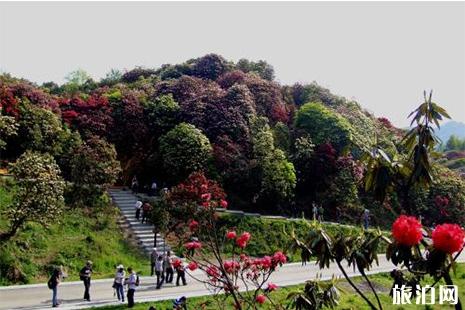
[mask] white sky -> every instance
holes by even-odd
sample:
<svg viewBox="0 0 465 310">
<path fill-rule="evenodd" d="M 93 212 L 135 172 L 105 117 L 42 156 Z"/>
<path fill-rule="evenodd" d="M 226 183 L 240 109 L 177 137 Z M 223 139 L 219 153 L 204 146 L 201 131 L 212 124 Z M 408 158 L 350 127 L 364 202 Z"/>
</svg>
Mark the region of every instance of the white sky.
<svg viewBox="0 0 465 310">
<path fill-rule="evenodd" d="M 465 3 L 406 2 L 378 3 L 365 2 L 321 3 L 243 3 L 180 3 L 126 2 L 78 3 L 4 3 L 0 4 L 0 70 L 40 83 L 52 80 L 60 83 L 68 72 L 81 67 L 95 78 L 103 77 L 111 68 L 130 69 L 138 65 L 157 67 L 164 63 L 177 63 L 212 52 L 218 53 L 230 60 L 245 58 L 254 60 L 263 59 L 274 65 L 278 81 L 287 84 L 316 81 L 336 93 L 357 100 L 366 108 L 379 116 L 388 116 L 396 125 L 403 126 L 408 124 L 405 116 L 421 102 L 423 90 L 434 89 L 434 99 L 445 107 L 455 120 L 465 122 Z"/>
</svg>

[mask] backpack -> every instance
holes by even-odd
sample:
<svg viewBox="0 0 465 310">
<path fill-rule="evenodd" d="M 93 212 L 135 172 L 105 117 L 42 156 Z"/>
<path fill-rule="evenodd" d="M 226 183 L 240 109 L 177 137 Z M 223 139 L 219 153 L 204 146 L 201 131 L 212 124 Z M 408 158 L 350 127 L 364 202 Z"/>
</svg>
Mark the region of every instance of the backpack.
<svg viewBox="0 0 465 310">
<path fill-rule="evenodd" d="M 54 284 L 53 278 L 52 277 L 48 280 L 47 285 L 49 289 L 53 289 L 55 287 Z"/>
<path fill-rule="evenodd" d="M 135 285 L 138 286 L 140 285 L 140 282 L 139 277 L 140 276 L 136 275 L 136 280 Z"/>
</svg>

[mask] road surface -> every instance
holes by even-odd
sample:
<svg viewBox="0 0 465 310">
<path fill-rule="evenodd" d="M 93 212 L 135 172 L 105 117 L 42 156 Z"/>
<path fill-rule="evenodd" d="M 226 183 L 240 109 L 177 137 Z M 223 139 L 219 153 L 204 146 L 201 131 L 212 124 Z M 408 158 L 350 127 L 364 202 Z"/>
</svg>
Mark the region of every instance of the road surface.
<svg viewBox="0 0 465 310">
<path fill-rule="evenodd" d="M 101 280 L 93 280 L 91 288 L 91 302 L 83 301 L 83 286 L 81 282 L 64 282 L 59 286 L 58 295 L 61 304 L 60 309 L 82 309 L 107 305 L 119 304 L 114 296 L 112 287 L 113 279 L 103 279 Z M 42 309 L 51 307 L 51 292 L 45 284 L 36 284 L 34 285 L 24 285 L 4 287 L 0 287 L 0 309 Z M 156 280 L 152 277 L 140 277 L 141 284 L 136 292 L 135 298 L 137 302 L 153 301 L 167 299 L 173 299 L 184 295 L 188 297 L 207 295 L 209 292 L 204 285 L 187 276 L 188 285 L 177 287 L 171 284 L 165 286 L 160 290 L 156 290 L 154 283 Z M 322 279 L 329 279 L 334 275 L 343 277 L 336 264 L 332 264 L 331 268 L 321 270 L 313 263 L 308 263 L 305 267 L 299 263 L 291 263 L 281 267 L 272 276 L 270 280 L 280 286 L 285 286 L 303 283 L 307 280 L 316 278 L 317 274 L 321 275 Z M 384 253 L 379 256 L 379 266 L 375 266 L 370 270 L 369 274 L 391 271 L 395 266 L 390 262 L 386 261 Z M 350 276 L 358 276 L 358 273 L 354 273 L 352 268 L 346 269 Z M 463 254 L 459 257 L 458 261 L 465 262 L 465 255 Z M 197 270 L 194 275 L 200 277 L 204 274 Z"/>
</svg>

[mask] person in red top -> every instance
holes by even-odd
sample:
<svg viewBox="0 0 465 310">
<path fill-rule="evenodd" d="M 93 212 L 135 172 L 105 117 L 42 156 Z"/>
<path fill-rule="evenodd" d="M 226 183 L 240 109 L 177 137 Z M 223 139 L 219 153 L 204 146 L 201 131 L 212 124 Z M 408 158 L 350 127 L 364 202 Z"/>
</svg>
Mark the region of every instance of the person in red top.
<svg viewBox="0 0 465 310">
<path fill-rule="evenodd" d="M 148 223 L 150 217 L 151 209 L 152 211 L 152 206 L 147 202 L 145 202 L 142 207 L 142 218 L 141 223 Z"/>
</svg>

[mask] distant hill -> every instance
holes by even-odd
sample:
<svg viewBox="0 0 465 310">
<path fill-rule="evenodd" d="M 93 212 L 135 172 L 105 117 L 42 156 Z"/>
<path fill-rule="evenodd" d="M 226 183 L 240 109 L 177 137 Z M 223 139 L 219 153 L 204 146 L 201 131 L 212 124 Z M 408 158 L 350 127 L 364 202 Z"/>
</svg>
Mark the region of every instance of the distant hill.
<svg viewBox="0 0 465 310">
<path fill-rule="evenodd" d="M 451 135 L 456 135 L 456 136 L 461 138 L 465 138 L 465 123 L 454 121 L 450 121 L 442 125 L 440 129 L 437 133 L 439 137 L 443 142 L 445 144 Z"/>
</svg>

